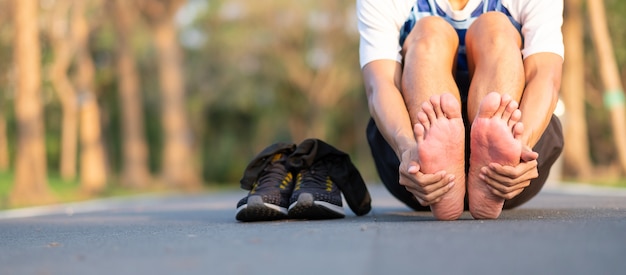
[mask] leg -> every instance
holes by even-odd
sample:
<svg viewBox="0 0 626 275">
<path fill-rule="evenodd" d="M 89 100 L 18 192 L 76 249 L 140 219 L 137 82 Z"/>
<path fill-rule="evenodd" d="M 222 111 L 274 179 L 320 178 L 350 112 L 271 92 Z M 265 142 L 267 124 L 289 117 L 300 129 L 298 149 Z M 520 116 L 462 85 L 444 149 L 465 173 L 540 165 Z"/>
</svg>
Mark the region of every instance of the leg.
<svg viewBox="0 0 626 275">
<path fill-rule="evenodd" d="M 499 12 L 489 12 L 479 17 L 470 27 L 466 35 L 466 49 L 471 79 L 471 83 L 468 95 L 467 109 L 469 122 L 472 122 L 477 113 L 478 107 L 484 97 L 490 92 L 496 92 L 510 95 L 514 101 L 520 102 L 525 83 L 523 62 L 521 56 L 521 36 L 505 15 Z"/>
<path fill-rule="evenodd" d="M 504 203 L 504 199 L 494 196 L 487 185 L 479 179 L 479 170 L 493 161 L 505 165 L 518 165 L 521 152 L 521 143 L 520 139 L 523 127 L 519 121 L 521 115 L 516 106 L 522 95 L 524 84 L 524 70 L 520 52 L 521 38 L 517 30 L 513 27 L 508 18 L 501 13 L 485 13 L 476 20 L 469 29 L 466 37 L 467 53 L 472 80 L 468 96 L 467 110 L 469 119 L 472 124 L 470 136 L 470 164 L 467 183 L 470 212 L 475 219 L 498 218 Z"/>
<path fill-rule="evenodd" d="M 422 104 L 429 101 L 430 97 L 435 94 L 450 93 L 459 99 L 459 93 L 453 75 L 458 46 L 458 36 L 450 24 L 440 17 L 433 16 L 421 19 L 417 22 L 405 41 L 402 50 L 404 61 L 402 80 L 402 91 L 412 124 L 418 123 L 417 114 L 421 109 Z"/>
<path fill-rule="evenodd" d="M 458 36 L 452 27 L 444 20 L 438 17 L 430 17 L 419 20 L 403 45 L 403 51 L 405 62 L 402 81 L 402 91 L 415 131 L 418 147 L 419 162 L 423 173 L 435 173 L 443 170 L 456 176 L 455 185 L 441 200 L 430 207 L 435 218 L 442 220 L 455 220 L 463 213 L 463 200 L 465 193 L 465 161 L 464 157 L 465 151 L 464 127 L 462 117 L 459 92 L 452 74 L 456 58 L 458 45 Z"/>
</svg>

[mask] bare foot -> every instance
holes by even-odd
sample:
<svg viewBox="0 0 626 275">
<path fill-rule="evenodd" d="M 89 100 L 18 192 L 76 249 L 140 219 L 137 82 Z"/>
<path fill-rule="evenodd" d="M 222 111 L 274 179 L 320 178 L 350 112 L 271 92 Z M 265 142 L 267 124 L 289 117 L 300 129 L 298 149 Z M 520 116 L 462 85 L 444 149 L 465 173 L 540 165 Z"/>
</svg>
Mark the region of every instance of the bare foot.
<svg viewBox="0 0 626 275">
<path fill-rule="evenodd" d="M 491 187 L 479 178 L 481 168 L 493 162 L 503 165 L 515 166 L 519 164 L 522 149 L 521 136 L 523 127 L 520 121 L 521 113 L 518 109 L 518 104 L 507 95 L 502 95 L 492 92 L 487 95 L 481 103 L 477 115 L 472 124 L 470 139 L 470 166 L 468 176 L 468 193 L 470 212 L 475 219 L 495 219 L 500 215 L 505 200 L 491 193 Z"/>
<path fill-rule="evenodd" d="M 418 153 L 421 171 L 426 174 L 432 174 L 440 171 L 444 171 L 455 176 L 455 183 L 451 190 L 443 196 L 439 202 L 431 205 L 431 210 L 435 218 L 442 220 L 455 220 L 462 214 L 464 205 L 465 187 L 465 174 L 464 170 L 465 162 L 464 156 L 465 142 L 465 131 L 459 102 L 451 94 L 433 95 L 429 101 L 423 103 L 422 110 L 418 114 L 418 119 L 420 123 L 415 125 L 415 131 L 418 147 Z"/>
</svg>

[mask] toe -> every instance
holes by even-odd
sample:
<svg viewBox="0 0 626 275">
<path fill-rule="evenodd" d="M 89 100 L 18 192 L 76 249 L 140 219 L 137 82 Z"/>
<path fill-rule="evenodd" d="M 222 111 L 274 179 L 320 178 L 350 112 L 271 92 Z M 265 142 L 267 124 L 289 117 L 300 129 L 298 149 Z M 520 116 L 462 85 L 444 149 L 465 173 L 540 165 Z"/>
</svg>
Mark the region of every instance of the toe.
<svg viewBox="0 0 626 275">
<path fill-rule="evenodd" d="M 501 104 L 501 97 L 498 93 L 494 92 L 491 92 L 484 97 L 480 104 L 477 116 L 479 118 L 490 118 L 494 116 L 498 110 Z"/>
<path fill-rule="evenodd" d="M 444 114 L 441 107 L 441 96 L 439 95 L 434 95 L 430 97 L 430 102 L 435 113 L 435 116 L 438 118 L 444 117 Z"/>
<path fill-rule="evenodd" d="M 459 101 L 453 96 L 448 93 L 446 93 L 441 96 L 441 108 L 443 112 L 447 118 L 461 118 L 461 110 Z"/>
</svg>

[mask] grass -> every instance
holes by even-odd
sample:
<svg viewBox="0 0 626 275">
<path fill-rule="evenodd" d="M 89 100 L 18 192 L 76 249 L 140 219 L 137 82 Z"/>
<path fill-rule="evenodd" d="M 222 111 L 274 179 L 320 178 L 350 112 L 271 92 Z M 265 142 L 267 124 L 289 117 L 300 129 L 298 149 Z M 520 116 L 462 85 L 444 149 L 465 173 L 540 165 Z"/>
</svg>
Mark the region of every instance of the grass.
<svg viewBox="0 0 626 275">
<path fill-rule="evenodd" d="M 84 195 L 80 191 L 79 185 L 77 181 L 65 181 L 58 176 L 52 175 L 48 177 L 48 185 L 52 194 L 57 202 L 63 202 L 77 201 L 86 199 Z M 9 172 L 0 172 L 0 209 L 7 209 L 12 207 L 9 203 L 9 197 L 13 186 L 14 178 L 14 174 Z"/>
<path fill-rule="evenodd" d="M 81 201 L 100 198 L 130 196 L 149 193 L 154 194 L 162 193 L 181 192 L 176 190 L 168 189 L 157 183 L 153 183 L 151 187 L 139 190 L 123 187 L 113 178 L 104 191 L 96 195 L 89 195 L 82 192 L 80 184 L 78 180 L 67 181 L 62 179 L 58 174 L 49 173 L 48 178 L 48 185 L 56 203 L 61 203 Z M 13 172 L 0 171 L 0 210 L 36 205 L 9 205 L 9 197 L 13 186 L 14 176 Z M 204 185 L 199 189 L 193 191 L 198 192 L 215 192 L 239 190 L 239 185 L 234 183 L 212 183 L 208 185 Z"/>
<path fill-rule="evenodd" d="M 58 175 L 50 174 L 48 177 L 48 185 L 56 203 L 60 203 L 81 201 L 98 198 L 113 197 L 128 196 L 149 193 L 164 192 L 168 191 L 161 188 L 153 188 L 145 190 L 135 190 L 122 187 L 115 183 L 109 183 L 104 191 L 96 195 L 92 195 L 86 194 L 81 190 L 79 181 L 77 180 L 70 181 L 64 180 Z M 19 206 L 9 205 L 9 198 L 13 185 L 14 177 L 13 173 L 7 172 L 0 172 L 0 210 L 18 207 L 33 206 L 35 205 L 21 205 Z"/>
</svg>

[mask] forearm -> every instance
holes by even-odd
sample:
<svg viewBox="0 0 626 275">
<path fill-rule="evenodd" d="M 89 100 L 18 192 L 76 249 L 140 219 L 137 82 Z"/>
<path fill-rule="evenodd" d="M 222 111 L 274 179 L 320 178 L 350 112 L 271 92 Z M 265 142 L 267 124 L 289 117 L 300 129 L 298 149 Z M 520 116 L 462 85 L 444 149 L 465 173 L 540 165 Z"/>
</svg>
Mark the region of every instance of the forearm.
<svg viewBox="0 0 626 275">
<path fill-rule="evenodd" d="M 404 151 L 411 147 L 415 146 L 416 142 L 409 118 L 408 112 L 404 106 L 404 102 L 400 92 L 396 89 L 383 90 L 375 91 L 368 97 L 370 114 L 371 114 L 379 130 L 399 158 Z"/>
<path fill-rule="evenodd" d="M 562 60 L 559 56 L 552 54 L 547 53 L 527 58 L 524 63 L 526 74 L 526 86 L 520 102 L 520 110 L 522 114 L 521 122 L 524 124 L 524 132 L 522 136 L 522 142 L 532 148 L 539 140 L 550 121 L 553 112 L 557 103 L 561 79 L 561 72 Z"/>
<path fill-rule="evenodd" d="M 400 66 L 394 61 L 375 61 L 365 67 L 363 72 L 368 100 L 369 111 L 379 130 L 399 158 L 404 151 L 416 145 L 416 142 L 409 116 L 406 106 L 399 88 L 399 84 L 401 72 Z"/>
</svg>

